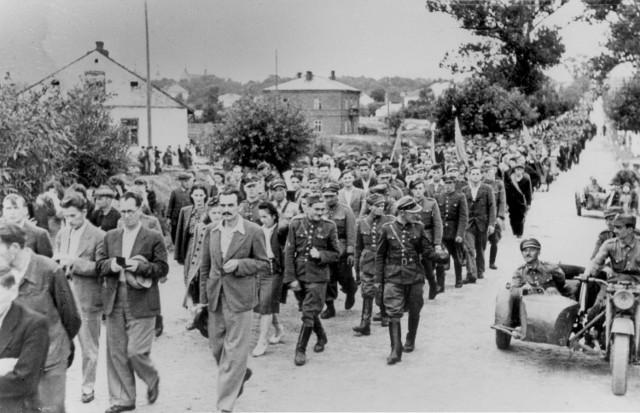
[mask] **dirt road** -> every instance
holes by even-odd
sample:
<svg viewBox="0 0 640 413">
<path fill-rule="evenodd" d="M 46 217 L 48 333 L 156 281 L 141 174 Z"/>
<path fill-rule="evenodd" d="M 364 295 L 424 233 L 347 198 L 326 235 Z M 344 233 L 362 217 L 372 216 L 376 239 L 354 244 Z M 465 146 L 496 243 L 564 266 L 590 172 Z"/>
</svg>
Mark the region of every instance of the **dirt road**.
<svg viewBox="0 0 640 413">
<path fill-rule="evenodd" d="M 500 351 L 494 345 L 493 306 L 496 292 L 510 280 L 513 270 L 522 263 L 517 241 L 508 230 L 501 244 L 496 270 L 488 270 L 485 279 L 461 289 L 453 289 L 453 274 L 447 274 L 447 292 L 433 301 L 425 301 L 414 353 L 403 355 L 403 361 L 396 366 L 386 366 L 385 359 L 389 351 L 388 330 L 376 324 L 370 337 L 355 337 L 351 329 L 359 320 L 360 299 L 352 311 L 339 310 L 337 317 L 324 323 L 330 340 L 324 353 L 316 354 L 309 348 L 307 365 L 297 368 L 293 362 L 294 349 L 300 324 L 299 315 L 292 299 L 282 310 L 282 318 L 287 330 L 286 343 L 270 347 L 266 355 L 249 361 L 254 373 L 235 409 L 240 411 L 637 411 L 640 405 L 640 375 L 636 366 L 631 369 L 627 396 L 612 396 L 608 364 L 598 359 L 557 347 L 514 343 L 509 351 Z M 183 290 L 179 266 L 172 265 L 172 279 L 162 287 L 164 312 L 167 320 L 165 334 L 154 343 L 153 356 L 162 374 L 160 398 L 155 406 L 146 406 L 144 384 L 139 386 L 138 412 L 214 411 L 216 369 L 205 340 L 196 333 L 185 332 L 186 313 L 179 307 Z M 537 237 L 542 243 L 542 259 L 580 265 L 586 264 L 598 233 L 605 227 L 600 212 L 577 218 L 573 201 L 573 193 L 576 187 L 585 185 L 589 176 L 595 175 L 601 183 L 609 182 L 617 167 L 602 137 L 588 143 L 580 164 L 552 184 L 550 192 L 536 192 L 524 235 Z M 70 412 L 102 412 L 108 405 L 103 345 L 98 376 L 97 399 L 89 405 L 80 404 L 80 363 L 76 362 L 68 375 L 68 407 Z M 403 320 L 403 335 L 406 330 L 406 316 Z M 336 305 L 342 309 L 344 296 Z"/>
</svg>

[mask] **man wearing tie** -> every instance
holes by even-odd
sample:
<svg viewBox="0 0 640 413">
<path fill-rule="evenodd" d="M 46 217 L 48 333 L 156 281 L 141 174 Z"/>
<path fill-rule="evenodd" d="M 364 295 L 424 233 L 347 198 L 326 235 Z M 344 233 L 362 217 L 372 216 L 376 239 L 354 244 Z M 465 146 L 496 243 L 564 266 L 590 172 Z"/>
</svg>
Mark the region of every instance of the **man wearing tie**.
<svg viewBox="0 0 640 413">
<path fill-rule="evenodd" d="M 200 272 L 200 305 L 208 306 L 209 320 L 208 329 L 211 348 L 218 367 L 217 400 L 217 409 L 231 412 L 237 399 L 242 393 L 244 384 L 253 374 L 247 367 L 247 362 L 251 340 L 253 309 L 258 302 L 257 293 L 257 273 L 266 273 L 270 270 L 269 261 L 266 251 L 265 238 L 259 226 L 243 218 L 239 213 L 240 197 L 239 191 L 235 189 L 227 189 L 218 197 L 223 220 L 205 236 L 203 247 L 204 252 Z"/>
<path fill-rule="evenodd" d="M 90 403 L 94 398 L 94 388 L 99 349 L 99 342 L 102 314 L 101 288 L 96 267 L 96 255 L 98 247 L 104 240 L 105 232 L 91 224 L 86 217 L 87 211 L 86 202 L 80 195 L 72 194 L 64 198 L 61 203 L 66 225 L 58 232 L 55 243 L 55 253 L 54 257 L 65 269 L 67 274 L 71 279 L 71 285 L 82 320 L 78 336 L 82 353 L 82 371 L 83 375 L 82 392 L 82 403 Z"/>
</svg>

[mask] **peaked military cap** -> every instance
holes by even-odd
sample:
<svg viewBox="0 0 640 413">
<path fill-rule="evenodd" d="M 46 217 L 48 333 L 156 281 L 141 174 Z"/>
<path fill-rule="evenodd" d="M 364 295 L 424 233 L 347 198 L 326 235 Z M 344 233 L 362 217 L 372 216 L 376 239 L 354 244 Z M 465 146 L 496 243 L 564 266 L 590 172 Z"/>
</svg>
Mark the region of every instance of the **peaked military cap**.
<svg viewBox="0 0 640 413">
<path fill-rule="evenodd" d="M 397 210 L 400 211 L 410 212 L 413 213 L 420 212 L 422 209 L 417 203 L 413 197 L 407 195 L 399 199 L 396 204 L 397 206 Z"/>
<path fill-rule="evenodd" d="M 541 245 L 539 241 L 537 239 L 533 238 L 529 238 L 524 240 L 520 243 L 520 249 L 521 251 L 525 249 L 526 248 L 535 248 L 539 250 L 541 249 Z"/>
</svg>

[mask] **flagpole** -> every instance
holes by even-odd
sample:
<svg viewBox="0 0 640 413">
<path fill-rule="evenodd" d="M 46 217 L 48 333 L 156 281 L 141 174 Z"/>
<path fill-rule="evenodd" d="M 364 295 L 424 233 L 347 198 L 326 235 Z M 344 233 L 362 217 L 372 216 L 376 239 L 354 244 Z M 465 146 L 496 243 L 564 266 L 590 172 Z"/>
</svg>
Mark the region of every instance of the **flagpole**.
<svg viewBox="0 0 640 413">
<path fill-rule="evenodd" d="M 150 70 L 150 60 L 149 39 L 148 18 L 147 5 L 147 1 L 145 0 L 144 8 L 145 14 L 145 21 L 146 43 L 146 58 L 147 80 L 146 101 L 147 99 L 147 120 L 148 142 L 148 146 L 152 148 L 152 131 L 151 108 L 151 98 L 152 88 Z"/>
</svg>

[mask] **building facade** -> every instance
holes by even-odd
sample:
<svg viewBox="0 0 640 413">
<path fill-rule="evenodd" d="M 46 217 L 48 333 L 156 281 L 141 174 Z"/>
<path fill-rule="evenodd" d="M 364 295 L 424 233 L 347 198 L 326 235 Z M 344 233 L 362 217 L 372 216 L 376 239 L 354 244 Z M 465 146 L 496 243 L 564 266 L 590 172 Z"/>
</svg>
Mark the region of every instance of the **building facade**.
<svg viewBox="0 0 640 413">
<path fill-rule="evenodd" d="M 277 95 L 282 102 L 289 102 L 298 106 L 304 111 L 308 121 L 315 133 L 331 135 L 340 135 L 357 133 L 359 121 L 359 107 L 360 91 L 352 87 L 339 82 L 335 80 L 335 72 L 331 71 L 331 76 L 327 78 L 316 76 L 310 71 L 304 76 L 300 72 L 295 79 L 278 85 L 276 90 L 275 86 L 264 89 L 266 95 Z"/>
<path fill-rule="evenodd" d="M 161 150 L 170 145 L 175 146 L 188 144 L 188 116 L 191 111 L 187 106 L 171 97 L 169 94 L 154 86 L 151 95 L 151 144 L 148 140 L 147 101 L 146 79 L 133 72 L 109 57 L 109 52 L 105 50 L 103 42 L 96 42 L 96 48 L 83 56 L 26 89 L 41 87 L 57 87 L 64 91 L 71 90 L 75 87 L 84 85 L 101 86 L 108 95 L 105 105 L 110 109 L 110 114 L 114 123 L 125 126 L 128 130 L 131 145 L 150 146 L 158 146 Z"/>
</svg>

